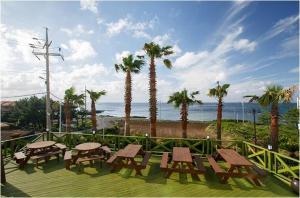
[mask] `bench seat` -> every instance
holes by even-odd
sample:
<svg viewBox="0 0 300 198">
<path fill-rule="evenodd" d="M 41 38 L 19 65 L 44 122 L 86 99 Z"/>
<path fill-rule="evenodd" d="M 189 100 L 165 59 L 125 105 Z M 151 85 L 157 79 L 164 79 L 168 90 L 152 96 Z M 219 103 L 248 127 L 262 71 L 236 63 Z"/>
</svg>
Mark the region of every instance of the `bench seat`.
<svg viewBox="0 0 300 198">
<path fill-rule="evenodd" d="M 124 150 L 122 149 L 121 149 L 118 151 L 109 158 L 106 162 L 106 163 L 110 164 L 114 163 L 114 162 L 117 158 L 118 157 L 118 153 L 122 152 Z"/>
<path fill-rule="evenodd" d="M 225 170 L 220 167 L 217 163 L 212 156 L 208 155 L 207 157 L 208 161 L 210 164 L 210 165 L 216 174 L 216 175 L 220 177 L 221 176 L 222 176 L 226 173 Z"/>
<path fill-rule="evenodd" d="M 162 170 L 166 170 L 168 167 L 168 161 L 169 155 L 168 157 L 168 152 L 164 152 L 162 156 L 161 162 L 160 165 L 160 169 Z"/>
</svg>

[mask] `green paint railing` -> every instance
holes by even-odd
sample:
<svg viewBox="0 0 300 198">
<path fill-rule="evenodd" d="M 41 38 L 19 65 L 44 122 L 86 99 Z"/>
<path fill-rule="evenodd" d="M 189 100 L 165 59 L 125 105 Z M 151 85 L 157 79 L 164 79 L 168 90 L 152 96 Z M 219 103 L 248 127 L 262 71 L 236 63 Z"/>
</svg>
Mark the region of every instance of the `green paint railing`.
<svg viewBox="0 0 300 198">
<path fill-rule="evenodd" d="M 295 178 L 299 179 L 299 169 L 300 161 L 298 160 L 270 150 L 264 148 L 248 142 L 243 142 L 244 148 L 244 153 L 247 158 L 261 168 L 265 169 L 266 170 L 271 173 L 273 173 L 275 177 L 288 184 Z"/>
<path fill-rule="evenodd" d="M 163 152 L 172 152 L 172 147 L 189 147 L 192 153 L 198 154 L 204 156 L 215 153 L 217 148 L 221 146 L 226 148 L 230 148 L 234 149 L 241 154 L 245 156 L 257 166 L 266 170 L 285 183 L 289 184 L 293 178 L 299 178 L 299 169 L 300 161 L 292 158 L 269 150 L 248 142 L 236 141 L 220 141 L 209 139 L 197 139 L 169 138 L 157 137 L 135 136 L 106 135 L 74 132 L 70 133 L 51 132 L 50 135 L 50 140 L 65 144 L 70 150 L 80 143 L 89 142 L 97 142 L 109 146 L 112 150 L 116 151 L 123 148 L 128 144 L 139 144 L 143 146 L 143 150 L 150 151 L 154 154 L 160 154 Z M 1 150 L 2 154 L 5 158 L 12 157 L 14 153 L 23 149 L 29 143 L 37 141 L 46 140 L 48 134 L 44 133 L 40 133 L 32 135 L 13 139 L 4 141 L 1 142 Z"/>
</svg>

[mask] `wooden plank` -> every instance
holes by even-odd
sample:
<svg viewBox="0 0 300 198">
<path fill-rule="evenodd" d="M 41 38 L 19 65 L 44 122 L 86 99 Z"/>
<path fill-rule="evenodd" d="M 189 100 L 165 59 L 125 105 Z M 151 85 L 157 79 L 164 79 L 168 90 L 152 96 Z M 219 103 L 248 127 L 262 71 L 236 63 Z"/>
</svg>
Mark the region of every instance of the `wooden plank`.
<svg viewBox="0 0 300 198">
<path fill-rule="evenodd" d="M 238 166 L 252 166 L 252 163 L 250 162 L 244 157 L 238 154 L 235 150 L 231 149 L 217 149 L 217 151 L 225 161 L 231 165 Z"/>
<path fill-rule="evenodd" d="M 128 158 L 133 158 L 138 154 L 142 147 L 142 145 L 138 145 L 130 144 L 128 145 L 124 148 L 122 152 L 118 153 L 118 156 Z"/>
<path fill-rule="evenodd" d="M 187 147 L 173 147 L 173 155 L 172 160 L 175 162 L 187 162 L 192 163 L 192 157 L 190 151 L 191 150 Z"/>
</svg>

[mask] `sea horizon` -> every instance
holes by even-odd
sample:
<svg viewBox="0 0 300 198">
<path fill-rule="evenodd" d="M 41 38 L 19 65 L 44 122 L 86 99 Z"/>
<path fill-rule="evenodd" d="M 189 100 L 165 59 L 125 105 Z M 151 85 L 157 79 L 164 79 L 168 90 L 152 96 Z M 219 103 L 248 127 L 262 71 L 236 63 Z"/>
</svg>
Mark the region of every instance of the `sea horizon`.
<svg viewBox="0 0 300 198">
<path fill-rule="evenodd" d="M 259 104 L 255 103 L 227 102 L 223 102 L 223 119 L 242 120 L 249 121 L 253 121 L 253 108 L 256 112 L 256 119 L 258 119 L 262 113 L 267 111 L 270 107 L 261 107 Z M 189 107 L 189 112 L 188 119 L 192 121 L 209 121 L 216 120 L 217 112 L 217 103 L 213 102 L 209 102 L 201 105 L 194 105 Z M 99 115 L 111 116 L 120 117 L 124 117 L 124 102 L 103 102 L 101 103 L 97 103 L 96 106 L 97 110 L 102 111 Z M 171 104 L 160 102 L 162 103 L 157 102 L 157 119 L 160 120 L 172 120 L 170 121 L 180 120 L 180 108 L 176 108 Z M 149 118 L 149 107 L 148 103 L 144 102 L 133 102 L 131 109 L 131 117 L 140 117 Z M 290 109 L 298 107 L 296 103 L 280 103 L 279 106 L 279 114 L 282 115 Z"/>
</svg>

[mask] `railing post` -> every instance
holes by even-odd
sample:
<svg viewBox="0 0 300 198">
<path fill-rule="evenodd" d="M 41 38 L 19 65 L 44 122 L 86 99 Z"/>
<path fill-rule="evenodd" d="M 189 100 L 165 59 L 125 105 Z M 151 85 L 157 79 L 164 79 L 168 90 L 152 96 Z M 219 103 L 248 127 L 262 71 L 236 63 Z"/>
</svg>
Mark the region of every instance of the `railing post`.
<svg viewBox="0 0 300 198">
<path fill-rule="evenodd" d="M 1 184 L 7 183 L 6 182 L 6 177 L 5 173 L 4 164 L 2 152 L 1 153 Z"/>
</svg>

